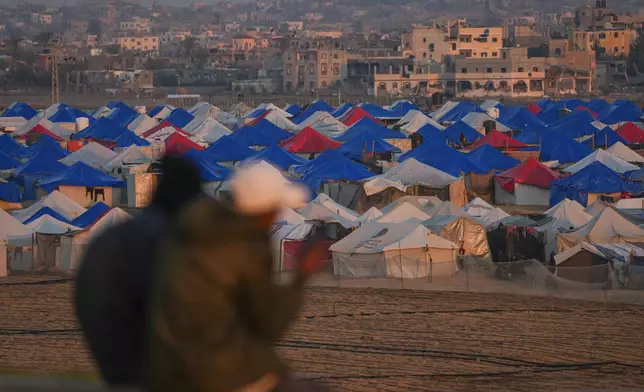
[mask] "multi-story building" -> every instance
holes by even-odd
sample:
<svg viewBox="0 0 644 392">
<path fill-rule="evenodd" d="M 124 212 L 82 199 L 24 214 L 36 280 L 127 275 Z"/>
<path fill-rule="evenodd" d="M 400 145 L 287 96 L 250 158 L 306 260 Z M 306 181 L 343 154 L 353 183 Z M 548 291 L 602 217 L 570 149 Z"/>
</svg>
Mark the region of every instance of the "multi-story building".
<svg viewBox="0 0 644 392">
<path fill-rule="evenodd" d="M 283 54 L 284 71 L 283 80 L 283 90 L 288 91 L 322 89 L 341 85 L 346 78 L 348 53 L 333 40 L 326 40 L 301 42 L 293 39 Z"/>
<path fill-rule="evenodd" d="M 149 52 L 154 52 L 159 51 L 159 38 L 155 36 L 133 36 L 130 35 L 122 37 L 117 37 L 114 42 L 119 45 L 122 49 L 134 51 Z"/>
<path fill-rule="evenodd" d="M 500 58 L 503 45 L 503 27 L 458 27 L 458 40 L 457 44 L 458 54 L 463 55 L 468 58 Z"/>
<path fill-rule="evenodd" d="M 401 43 L 404 51 L 406 51 L 417 60 L 432 60 L 438 62 L 442 62 L 444 56 L 457 54 L 457 44 L 454 42 L 450 42 L 450 27 L 435 24 L 431 26 L 413 26 L 411 31 L 402 35 Z"/>
<path fill-rule="evenodd" d="M 591 30 L 577 30 L 572 33 L 571 41 L 573 48 L 580 50 L 589 50 L 593 49 L 597 51 L 597 56 L 622 57 L 628 57 L 631 45 L 637 38 L 637 30 L 630 28 L 619 29 L 610 27 L 604 28 L 594 28 Z"/>
<path fill-rule="evenodd" d="M 232 40 L 232 47 L 233 51 L 238 52 L 245 52 L 253 50 L 257 45 L 256 39 L 248 35 L 235 35 Z"/>
<path fill-rule="evenodd" d="M 119 27 L 121 31 L 134 32 L 150 32 L 152 23 L 151 23 L 150 19 L 144 18 L 133 18 L 135 19 L 120 22 Z"/>
</svg>

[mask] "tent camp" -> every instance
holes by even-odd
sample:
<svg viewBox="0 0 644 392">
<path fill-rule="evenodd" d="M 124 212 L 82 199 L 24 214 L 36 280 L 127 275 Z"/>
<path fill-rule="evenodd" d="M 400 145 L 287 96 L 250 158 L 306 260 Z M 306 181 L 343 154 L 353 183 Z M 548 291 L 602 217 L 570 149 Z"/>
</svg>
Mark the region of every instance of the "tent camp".
<svg viewBox="0 0 644 392">
<path fill-rule="evenodd" d="M 612 170 L 620 174 L 639 169 L 639 167 L 625 161 L 615 156 L 609 152 L 601 149 L 597 149 L 591 154 L 576 163 L 575 164 L 564 169 L 565 172 L 571 173 L 575 173 L 585 168 L 589 165 L 595 162 L 600 162 Z"/>
<path fill-rule="evenodd" d="M 6 277 L 9 269 L 23 265 L 22 255 L 24 247 L 32 245 L 33 230 L 28 228 L 5 211 L 0 208 L 0 277 Z M 30 259 L 27 264 L 30 265 Z M 12 264 L 17 262 L 17 265 Z"/>
<path fill-rule="evenodd" d="M 519 205 L 537 205 L 548 206 L 550 198 L 550 188 L 553 181 L 560 178 L 559 174 L 533 158 L 530 158 L 519 165 L 505 172 L 495 176 L 495 198 L 496 204 Z"/>
<path fill-rule="evenodd" d="M 152 156 L 148 149 L 136 146 L 130 146 L 118 153 L 114 158 L 104 165 L 104 171 L 111 172 L 117 169 L 124 169 L 133 166 L 145 164 L 150 164 L 152 161 Z M 125 172 L 127 170 L 121 170 L 121 172 Z"/>
<path fill-rule="evenodd" d="M 213 143 L 223 136 L 232 134 L 231 131 L 216 120 L 211 117 L 206 117 L 205 119 L 201 119 L 202 121 L 189 130 L 185 130 L 192 135 L 191 139 L 195 141 L 209 144 Z"/>
<path fill-rule="evenodd" d="M 332 140 L 316 131 L 310 127 L 306 127 L 297 134 L 286 140 L 281 143 L 281 147 L 290 152 L 297 154 L 301 154 L 305 155 L 319 153 L 323 152 L 329 149 L 334 149 L 340 146 L 342 144 L 333 140 Z"/>
<path fill-rule="evenodd" d="M 371 207 L 357 219 L 360 226 L 376 220 L 384 214 L 381 211 L 375 207 Z"/>
<path fill-rule="evenodd" d="M 59 191 L 54 191 L 29 207 L 22 210 L 13 211 L 12 214 L 18 221 L 23 222 L 33 215 L 39 210 L 44 207 L 48 207 L 62 215 L 70 221 L 86 212 L 86 209 Z"/>
<path fill-rule="evenodd" d="M 644 163 L 644 157 L 643 157 L 622 143 L 618 142 L 609 147 L 606 151 L 612 154 L 612 155 L 625 161 L 631 163 L 641 164 Z"/>
<path fill-rule="evenodd" d="M 494 207 L 482 199 L 477 197 L 465 205 L 463 208 L 467 213 L 473 217 L 478 218 L 484 216 L 494 209 Z"/>
<path fill-rule="evenodd" d="M 418 220 L 422 221 L 427 219 L 430 217 L 425 212 L 412 204 L 407 202 L 403 202 L 376 219 L 377 222 L 382 223 L 399 223 L 408 221 L 413 220 Z"/>
<path fill-rule="evenodd" d="M 417 131 L 421 128 L 428 124 L 437 129 L 442 131 L 444 128 L 443 126 L 433 119 L 427 116 L 419 110 L 410 110 L 407 114 L 391 127 L 398 130 L 407 135 L 411 135 Z"/>
<path fill-rule="evenodd" d="M 489 228 L 494 225 L 506 218 L 511 216 L 501 209 L 497 207 L 495 207 L 486 214 L 482 216 L 477 218 L 484 226 L 484 227 Z"/>
<path fill-rule="evenodd" d="M 594 217 L 601 213 L 608 205 L 606 202 L 600 199 L 597 199 L 585 209 L 585 212 L 591 216 Z"/>
<path fill-rule="evenodd" d="M 465 251 L 465 256 L 475 257 L 479 261 L 492 261 L 487 235 L 486 227 L 481 223 L 475 219 L 465 214 L 459 214 L 454 215 L 442 214 L 435 214 L 423 222 L 423 225 L 439 236 L 452 242 Z"/>
<path fill-rule="evenodd" d="M 373 222 L 360 227 L 350 234 L 330 247 L 333 257 L 333 266 L 334 274 L 339 276 L 357 278 L 389 278 L 408 279 L 421 278 L 429 276 L 448 276 L 457 272 L 458 268 L 455 261 L 457 245 L 434 234 L 417 220 L 400 223 L 377 223 Z"/>
<path fill-rule="evenodd" d="M 65 165 L 70 166 L 78 162 L 82 162 L 96 169 L 102 170 L 104 166 L 117 156 L 117 153 L 95 142 L 90 142 L 78 150 L 72 153 L 59 161 Z"/>
</svg>

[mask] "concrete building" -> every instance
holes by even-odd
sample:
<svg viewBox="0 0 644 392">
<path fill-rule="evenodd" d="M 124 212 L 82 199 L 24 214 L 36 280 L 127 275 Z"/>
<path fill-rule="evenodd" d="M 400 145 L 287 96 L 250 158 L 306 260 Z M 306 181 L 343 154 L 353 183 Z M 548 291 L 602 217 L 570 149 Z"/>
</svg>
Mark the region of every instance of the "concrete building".
<svg viewBox="0 0 644 392">
<path fill-rule="evenodd" d="M 604 28 L 591 30 L 577 30 L 572 33 L 571 43 L 574 48 L 580 50 L 589 50 L 593 49 L 598 52 L 598 56 L 621 57 L 628 57 L 631 45 L 637 38 L 637 30 L 631 28 L 621 29 L 608 27 Z"/>
<path fill-rule="evenodd" d="M 134 51 L 147 52 L 154 52 L 159 51 L 159 38 L 154 36 L 125 36 L 116 38 L 116 42 L 122 49 Z"/>
<path fill-rule="evenodd" d="M 151 23 L 150 19 L 144 18 L 135 18 L 131 20 L 122 21 L 118 24 L 121 31 L 134 32 L 142 33 L 151 31 L 151 27 L 152 23 Z"/>
<path fill-rule="evenodd" d="M 248 35 L 238 35 L 233 37 L 232 42 L 232 47 L 233 51 L 238 52 L 245 52 L 253 50 L 257 45 L 256 39 Z"/>
<path fill-rule="evenodd" d="M 341 85 L 346 80 L 348 53 L 334 41 L 312 41 L 302 42 L 297 39 L 289 42 L 289 47 L 284 51 L 283 58 L 284 65 L 283 86 L 284 91 L 323 89 Z"/>
</svg>

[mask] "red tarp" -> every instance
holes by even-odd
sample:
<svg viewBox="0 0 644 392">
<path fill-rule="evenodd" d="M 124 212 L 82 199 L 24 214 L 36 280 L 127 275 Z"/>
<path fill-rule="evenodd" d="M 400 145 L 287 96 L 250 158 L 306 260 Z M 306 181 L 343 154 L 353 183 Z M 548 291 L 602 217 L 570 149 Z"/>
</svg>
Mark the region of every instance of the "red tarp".
<svg viewBox="0 0 644 392">
<path fill-rule="evenodd" d="M 622 138 L 629 142 L 633 144 L 644 144 L 644 131 L 631 122 L 628 122 L 618 129 L 617 132 Z"/>
<path fill-rule="evenodd" d="M 527 145 L 512 138 L 501 132 L 497 130 L 491 130 L 488 134 L 474 142 L 469 148 L 474 149 L 484 144 L 487 144 L 493 147 L 498 148 L 520 148 L 527 147 Z"/>
<path fill-rule="evenodd" d="M 169 133 L 175 133 L 175 132 L 187 137 L 191 135 L 179 128 L 167 121 L 163 121 L 163 122 L 143 133 L 141 137 L 146 138 L 153 136 L 163 130 L 163 135 L 165 136 L 160 135 L 162 140 L 166 138 L 165 137 L 169 136 Z"/>
<path fill-rule="evenodd" d="M 203 150 L 205 148 L 200 145 L 196 143 L 182 135 L 178 133 L 174 133 L 165 139 L 166 153 L 170 153 L 183 154 L 191 149 L 195 149 L 199 151 Z"/>
<path fill-rule="evenodd" d="M 309 245 L 310 241 L 302 240 L 296 240 L 294 241 L 288 240 L 283 241 L 281 268 L 286 271 L 296 269 L 298 266 L 298 260 L 302 253 L 306 249 L 305 247 Z M 320 259 L 317 260 L 328 263 L 332 262 L 332 253 L 327 249 L 335 243 L 335 241 L 328 240 L 324 240 L 323 242 L 327 251 L 320 255 Z"/>
<path fill-rule="evenodd" d="M 534 158 L 529 158 L 519 165 L 507 171 L 495 176 L 495 179 L 499 185 L 505 190 L 514 194 L 514 187 L 515 183 L 519 183 L 523 184 L 536 186 L 544 188 L 550 188 L 553 181 L 561 178 L 561 175 L 555 171 L 542 164 Z"/>
<path fill-rule="evenodd" d="M 284 141 L 279 145 L 291 153 L 320 153 L 330 149 L 334 149 L 340 146 L 342 143 L 332 140 L 316 131 L 310 127 L 306 127 L 297 134 Z"/>
<path fill-rule="evenodd" d="M 535 103 L 532 103 L 526 107 L 527 110 L 534 115 L 536 115 L 540 113 L 541 112 L 541 108 Z"/>
<path fill-rule="evenodd" d="M 594 117 L 597 118 L 598 116 L 598 114 L 586 107 L 580 105 L 575 109 L 578 110 L 587 111 L 589 113 Z"/>
<path fill-rule="evenodd" d="M 338 120 L 347 126 L 350 126 L 357 122 L 364 117 L 368 117 L 379 123 L 381 122 L 365 111 L 365 110 L 358 106 L 355 106 L 352 108 L 342 116 Z"/>
<path fill-rule="evenodd" d="M 40 124 L 36 124 L 34 127 L 24 134 L 19 137 L 22 139 L 26 139 L 30 134 L 35 133 L 39 133 L 39 134 L 48 136 L 57 141 L 62 141 L 63 139 L 59 136 L 53 133 L 46 128 Z"/>
</svg>

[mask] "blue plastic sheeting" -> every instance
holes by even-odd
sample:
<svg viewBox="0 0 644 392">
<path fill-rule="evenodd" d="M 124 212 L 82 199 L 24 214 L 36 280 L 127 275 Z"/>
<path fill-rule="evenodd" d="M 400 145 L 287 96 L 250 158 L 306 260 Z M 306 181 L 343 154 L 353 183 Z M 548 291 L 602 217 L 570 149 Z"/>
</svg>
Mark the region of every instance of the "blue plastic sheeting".
<svg viewBox="0 0 644 392">
<path fill-rule="evenodd" d="M 608 102 L 603 99 L 596 98 L 598 99 L 591 99 L 586 106 L 586 107 L 594 112 L 600 116 L 600 117 L 605 114 L 610 110 L 611 106 Z"/>
<path fill-rule="evenodd" d="M 20 150 L 24 149 L 26 147 L 13 139 L 10 135 L 6 134 L 2 134 L 0 137 L 0 152 L 1 152 L 7 155 L 13 155 Z"/>
<path fill-rule="evenodd" d="M 323 184 L 328 181 L 357 181 L 374 176 L 374 173 L 369 170 L 366 166 L 352 161 L 347 158 L 342 157 L 342 159 L 335 159 L 313 168 L 304 175 L 302 181 L 314 190 L 320 189 Z"/>
<path fill-rule="evenodd" d="M 74 140 L 92 139 L 101 140 L 114 140 L 130 130 L 118 124 L 117 122 L 106 117 L 101 117 L 86 128 L 72 135 L 71 139 Z"/>
<path fill-rule="evenodd" d="M 606 113 L 601 116 L 598 120 L 605 124 L 610 125 L 616 124 L 622 122 L 627 122 L 631 121 L 635 122 L 639 121 L 642 116 L 642 111 L 640 107 L 629 101 L 620 102 L 618 105 L 613 105 Z"/>
<path fill-rule="evenodd" d="M 354 107 L 354 105 L 350 103 L 346 102 L 341 105 L 337 108 L 331 113 L 333 117 L 338 118 L 342 117 L 345 114 Z"/>
<path fill-rule="evenodd" d="M 358 160 L 362 160 L 363 151 L 369 153 L 401 153 L 400 149 L 388 143 L 381 139 L 374 137 L 367 133 L 362 133 L 362 134 L 354 138 L 337 148 L 338 151 L 352 159 Z"/>
<path fill-rule="evenodd" d="M 138 136 L 133 132 L 128 130 L 120 136 L 110 141 L 116 142 L 115 147 L 124 148 L 128 147 L 132 145 L 139 146 L 148 146 L 151 144 L 147 140 L 143 139 Z"/>
<path fill-rule="evenodd" d="M 458 103 L 458 104 L 438 120 L 441 122 L 455 122 L 460 120 L 468 114 L 474 112 L 482 113 L 485 111 L 479 107 L 481 106 L 472 103 L 468 101 L 462 101 Z"/>
<path fill-rule="evenodd" d="M 625 176 L 627 180 L 631 181 L 644 182 L 644 169 L 638 169 L 640 170 L 636 170 L 629 172 L 625 173 Z"/>
<path fill-rule="evenodd" d="M 348 159 L 334 149 L 325 151 L 318 156 L 313 160 L 308 160 L 304 165 L 299 165 L 292 169 L 297 174 L 304 175 L 310 171 L 314 170 L 315 168 L 323 166 L 332 162 L 335 160 L 343 160 Z"/>
<path fill-rule="evenodd" d="M 4 183 L 0 183 L 0 201 L 3 201 L 13 203 L 18 203 L 22 202 L 21 191 L 20 186 L 14 182 L 6 182 Z"/>
<path fill-rule="evenodd" d="M 592 148 L 598 148 L 600 147 L 605 148 L 609 147 L 618 142 L 620 142 L 625 145 L 629 145 L 630 143 L 624 139 L 616 132 L 608 126 L 603 129 L 594 135 L 594 137 L 584 141 L 584 144 Z"/>
<path fill-rule="evenodd" d="M 584 158 L 592 153 L 592 149 L 585 145 L 563 136 L 561 137 L 555 137 L 544 140 L 541 147 L 540 161 L 558 161 L 562 164 L 567 163 L 574 163 Z"/>
<path fill-rule="evenodd" d="M 408 112 L 412 110 L 416 110 L 420 111 L 420 108 L 412 102 L 404 100 L 401 100 L 394 103 L 389 109 L 389 111 L 396 114 L 400 116 L 400 118 L 404 117 Z"/>
<path fill-rule="evenodd" d="M 254 150 L 240 144 L 229 136 L 225 135 L 212 144 L 203 151 L 203 154 L 216 162 L 227 162 L 242 161 L 256 154 Z"/>
<path fill-rule="evenodd" d="M 287 171 L 290 166 L 307 164 L 309 161 L 284 149 L 278 145 L 273 145 L 262 150 L 248 160 L 257 161 L 265 161 L 282 170 Z"/>
<path fill-rule="evenodd" d="M 120 126 L 125 127 L 139 115 L 135 110 L 128 106 L 122 103 L 115 105 L 112 111 L 106 117 L 108 118 Z"/>
<path fill-rule="evenodd" d="M 20 150 L 13 154 L 13 157 L 19 159 L 30 158 L 38 155 L 45 154 L 49 157 L 51 157 L 56 160 L 61 159 L 69 155 L 68 151 L 61 147 L 57 141 L 47 136 L 42 135 L 38 142 L 26 148 Z"/>
<path fill-rule="evenodd" d="M 102 216 L 109 212 L 111 208 L 102 202 L 98 202 L 92 206 L 88 209 L 81 215 L 76 218 L 70 222 L 73 226 L 85 229 L 91 226 L 97 222 Z"/>
<path fill-rule="evenodd" d="M 152 118 L 154 118 L 167 106 L 163 105 L 160 105 L 155 107 L 147 114 Z"/>
<path fill-rule="evenodd" d="M 35 178 L 39 178 L 48 177 L 62 172 L 68 169 L 68 167 L 58 161 L 59 158 L 46 152 L 44 152 L 33 157 L 28 161 L 17 167 L 11 175 L 16 178 L 17 182 L 22 185 L 24 184 L 23 179 L 24 176 L 29 176 Z"/>
<path fill-rule="evenodd" d="M 407 137 L 400 132 L 392 130 L 368 117 L 363 117 L 346 130 L 346 131 L 334 139 L 334 140 L 346 142 L 360 136 L 365 133 L 374 138 L 381 139 L 402 139 Z"/>
<path fill-rule="evenodd" d="M 32 222 L 45 215 L 48 215 L 62 222 L 66 223 L 70 223 L 66 218 L 51 208 L 49 207 L 43 207 L 37 211 L 31 216 L 22 223 L 26 225 Z"/>
<path fill-rule="evenodd" d="M 88 118 L 90 124 L 96 120 L 88 114 L 80 110 L 73 107 L 60 107 L 55 113 L 48 118 L 51 122 L 58 123 L 75 123 L 76 119 L 81 117 Z"/>
<path fill-rule="evenodd" d="M 599 129 L 592 124 L 596 120 L 590 113 L 584 110 L 576 110 L 555 123 L 551 124 L 548 128 L 551 132 L 555 132 L 559 134 L 564 135 L 569 138 L 578 138 L 586 135 L 590 135 L 599 132 Z"/>
<path fill-rule="evenodd" d="M 507 107 L 500 110 L 500 115 L 497 121 L 514 130 L 524 130 L 532 127 L 545 125 L 539 118 L 531 113 L 525 107 Z"/>
<path fill-rule="evenodd" d="M 49 193 L 56 189 L 59 186 L 75 186 L 98 187 L 118 187 L 120 188 L 125 186 L 125 182 L 103 173 L 96 169 L 81 162 L 77 162 L 64 171 L 44 179 L 39 182 L 38 186 Z"/>
<path fill-rule="evenodd" d="M 164 119 L 173 125 L 179 128 L 183 128 L 193 120 L 194 120 L 194 116 L 182 108 L 176 108 L 171 112 L 169 116 Z"/>
<path fill-rule="evenodd" d="M 200 173 L 200 177 L 203 182 L 226 181 L 232 173 L 231 169 L 219 165 L 209 156 L 204 154 L 204 152 L 191 149 L 183 155 L 198 167 Z"/>
<path fill-rule="evenodd" d="M 600 162 L 594 162 L 577 172 L 566 178 L 552 182 L 550 201 L 551 207 L 566 198 L 577 201 L 584 206 L 587 206 L 588 198 L 588 193 L 616 193 L 621 192 L 634 193 L 638 193 L 642 191 L 641 184 L 627 181 L 618 173 L 612 170 Z"/>
<path fill-rule="evenodd" d="M 302 109 L 295 117 L 291 118 L 291 121 L 296 124 L 299 124 L 303 122 L 316 112 L 326 112 L 330 113 L 334 111 L 333 107 L 324 101 L 320 100 L 316 100 Z"/>
<path fill-rule="evenodd" d="M 244 119 L 252 119 L 261 117 L 267 110 L 266 108 L 260 107 L 261 108 L 256 108 L 243 116 L 241 117 Z"/>
<path fill-rule="evenodd" d="M 426 144 L 422 144 L 399 157 L 398 161 L 403 162 L 408 159 L 413 158 L 421 162 L 458 178 L 464 173 L 486 173 L 490 171 L 477 166 L 470 161 L 465 154 L 458 151 L 448 146 Z"/>
<path fill-rule="evenodd" d="M 505 154 L 493 147 L 487 144 L 483 144 L 483 145 L 475 149 L 466 155 L 469 161 L 475 166 L 485 171 L 498 170 L 507 170 L 521 163 L 519 160 Z"/>
<path fill-rule="evenodd" d="M 472 143 L 480 138 L 484 136 L 479 132 L 473 128 L 469 125 L 459 120 L 448 127 L 443 131 L 449 141 L 455 143 L 459 145 L 461 144 L 460 138 L 461 134 L 463 134 L 468 144 Z"/>
<path fill-rule="evenodd" d="M 383 108 L 379 105 L 367 103 L 368 104 L 363 104 L 359 105 L 363 110 L 372 116 L 378 119 L 385 120 L 401 119 L 404 115 L 399 114 L 402 112 L 397 112 L 395 113 Z"/>
<path fill-rule="evenodd" d="M 8 170 L 13 169 L 23 164 L 19 161 L 1 152 L 0 153 L 0 170 Z"/>
<path fill-rule="evenodd" d="M 300 105 L 296 104 L 289 104 L 284 110 L 292 116 L 296 116 L 302 109 L 302 108 Z"/>
<path fill-rule="evenodd" d="M 446 135 L 444 132 L 430 124 L 426 124 L 415 132 L 423 137 L 423 144 L 435 144 L 448 145 L 448 140 Z"/>
<path fill-rule="evenodd" d="M 22 117 L 29 120 L 37 115 L 38 113 L 37 111 L 27 104 L 22 102 L 13 102 L 0 116 L 1 117 Z"/>
<path fill-rule="evenodd" d="M 229 137 L 236 141 L 241 145 L 248 146 L 269 146 L 277 144 L 293 136 L 293 134 L 278 127 L 268 120 L 266 119 L 262 119 L 252 126 L 248 125 L 243 127 L 232 133 Z"/>
</svg>

